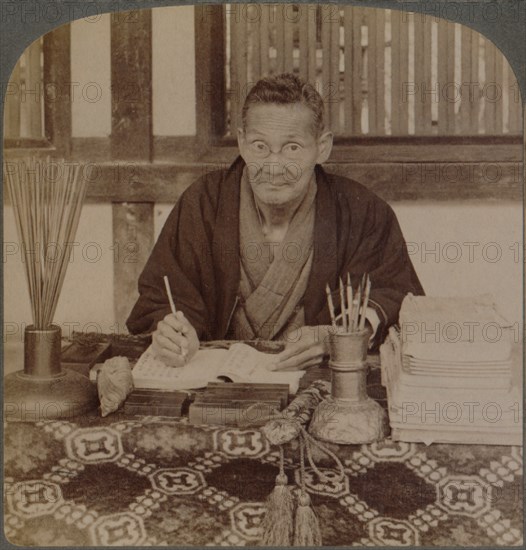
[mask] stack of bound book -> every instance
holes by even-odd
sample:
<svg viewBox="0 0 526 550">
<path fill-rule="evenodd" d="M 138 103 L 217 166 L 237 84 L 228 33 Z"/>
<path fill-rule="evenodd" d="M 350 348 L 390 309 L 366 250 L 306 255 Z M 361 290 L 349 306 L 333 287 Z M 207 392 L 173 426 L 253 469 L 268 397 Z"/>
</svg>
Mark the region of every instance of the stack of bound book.
<svg viewBox="0 0 526 550">
<path fill-rule="evenodd" d="M 197 393 L 189 408 L 189 424 L 203 424 L 237 426 L 260 426 L 266 423 L 273 415 L 287 406 L 288 402 L 288 384 L 223 383 L 210 382 L 204 392 Z"/>
<path fill-rule="evenodd" d="M 410 295 L 404 299 L 400 313 L 400 329 L 392 327 L 380 351 L 382 368 L 382 382 L 387 390 L 390 423 L 394 440 L 417 442 L 476 443 L 522 445 L 522 408 L 521 351 L 519 344 L 512 346 L 513 334 L 508 322 L 497 313 L 490 295 L 471 298 L 447 298 L 419 297 Z"/>
</svg>

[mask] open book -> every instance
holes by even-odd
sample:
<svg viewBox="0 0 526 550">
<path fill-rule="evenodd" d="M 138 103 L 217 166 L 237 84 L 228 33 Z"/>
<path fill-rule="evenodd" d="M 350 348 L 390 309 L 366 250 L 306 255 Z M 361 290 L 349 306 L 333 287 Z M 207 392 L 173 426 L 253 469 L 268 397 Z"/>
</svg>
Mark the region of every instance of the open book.
<svg viewBox="0 0 526 550">
<path fill-rule="evenodd" d="M 235 382 L 289 384 L 289 393 L 295 394 L 298 389 L 300 379 L 305 371 L 291 371 L 283 372 L 267 370 L 267 366 L 276 362 L 276 354 L 263 353 L 246 344 L 240 343 L 234 343 L 228 350 L 222 349 L 209 349 L 199 350 L 185 366 L 177 368 L 167 366 L 161 361 L 155 358 L 150 346 L 143 354 L 132 369 L 133 380 L 135 388 L 147 389 L 185 390 L 205 387 L 208 382 L 225 380 Z"/>
</svg>

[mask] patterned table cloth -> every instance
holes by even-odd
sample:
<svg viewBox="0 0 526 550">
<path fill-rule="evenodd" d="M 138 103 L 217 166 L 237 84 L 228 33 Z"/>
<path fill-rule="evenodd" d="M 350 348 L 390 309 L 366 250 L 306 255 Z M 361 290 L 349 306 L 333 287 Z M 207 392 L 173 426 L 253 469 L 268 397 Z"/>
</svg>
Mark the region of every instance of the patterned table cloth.
<svg viewBox="0 0 526 550">
<path fill-rule="evenodd" d="M 4 528 L 8 540 L 17 545 L 58 546 L 213 545 L 242 546 L 258 544 L 265 500 L 273 488 L 279 455 L 277 449 L 271 448 L 260 430 L 188 425 L 187 419 L 128 416 L 118 413 L 103 419 L 95 415 L 77 419 L 5 425 L 4 458 Z M 503 546 L 522 545 L 522 451 L 515 447 L 399 443 L 388 439 L 379 444 L 356 446 L 331 446 L 345 464 L 345 479 L 338 482 L 334 463 L 315 452 L 315 460 L 328 479 L 322 482 L 311 468 L 306 468 L 307 488 L 320 521 L 324 545 L 361 546 Z M 290 481 L 298 482 L 299 467 L 297 442 L 286 447 L 286 471 Z"/>
</svg>

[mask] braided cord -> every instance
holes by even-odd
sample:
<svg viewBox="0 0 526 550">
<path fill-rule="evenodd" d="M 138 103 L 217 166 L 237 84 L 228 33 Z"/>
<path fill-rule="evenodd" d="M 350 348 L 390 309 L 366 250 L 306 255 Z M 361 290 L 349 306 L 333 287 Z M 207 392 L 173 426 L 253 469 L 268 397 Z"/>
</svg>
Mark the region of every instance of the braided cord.
<svg viewBox="0 0 526 550">
<path fill-rule="evenodd" d="M 323 481 L 329 481 L 328 477 L 322 472 L 318 468 L 315 464 L 312 455 L 312 450 L 311 445 L 315 446 L 334 460 L 339 470 L 338 474 L 337 481 L 342 481 L 345 475 L 344 466 L 336 454 L 331 451 L 324 445 L 313 437 L 302 427 L 301 430 L 301 441 L 305 442 L 307 458 L 311 467 Z"/>
<path fill-rule="evenodd" d="M 282 445 L 280 445 L 279 448 L 279 475 L 284 476 L 285 476 L 284 463 L 284 450 Z"/>
<path fill-rule="evenodd" d="M 304 438 L 300 435 L 300 482 L 301 494 L 306 495 L 305 469 L 305 442 Z"/>
</svg>

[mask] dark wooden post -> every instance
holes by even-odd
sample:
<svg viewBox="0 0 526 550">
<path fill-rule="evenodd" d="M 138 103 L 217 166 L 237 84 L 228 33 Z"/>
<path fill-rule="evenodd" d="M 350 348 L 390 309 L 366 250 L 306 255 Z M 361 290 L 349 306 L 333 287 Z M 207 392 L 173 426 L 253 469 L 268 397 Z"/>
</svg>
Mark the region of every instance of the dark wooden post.
<svg viewBox="0 0 526 550">
<path fill-rule="evenodd" d="M 139 10 L 125 16 L 121 13 L 112 14 L 111 25 L 111 70 L 112 92 L 112 133 L 111 140 L 112 158 L 117 159 L 126 159 L 150 161 L 152 154 L 152 41 L 151 37 L 152 29 L 151 10 Z"/>
<path fill-rule="evenodd" d="M 70 25 L 66 24 L 45 35 L 43 39 L 43 58 L 44 100 L 45 134 L 50 143 L 56 148 L 57 153 L 65 158 L 69 158 L 71 151 L 72 117 L 71 110 L 71 64 L 70 57 L 71 29 Z"/>
<path fill-rule="evenodd" d="M 225 59 L 223 5 L 195 5 L 195 29 L 196 95 L 196 129 L 198 143 L 205 146 L 212 144 L 225 134 L 225 92 L 224 71 Z"/>
<path fill-rule="evenodd" d="M 125 170 L 118 170 L 118 174 L 130 174 L 130 165 L 148 163 L 152 160 L 153 133 L 152 128 L 152 23 L 151 10 L 140 10 L 132 12 L 112 14 L 111 25 L 112 128 L 111 147 L 113 161 L 125 165 Z M 138 296 L 137 280 L 151 251 L 154 239 L 153 222 L 153 202 L 124 203 L 113 202 L 114 298 L 115 319 L 119 332 L 125 332 L 125 321 Z M 128 183 L 130 188 L 135 184 L 131 179 Z"/>
</svg>

